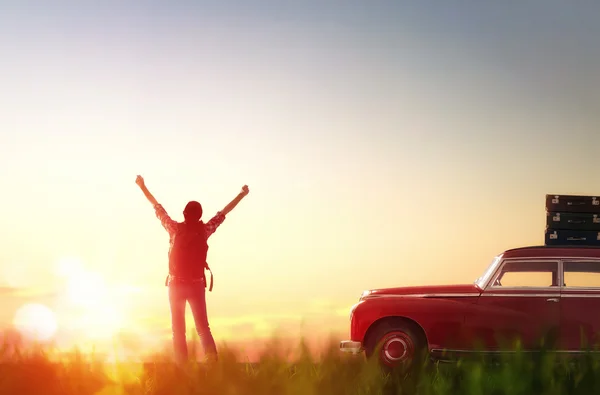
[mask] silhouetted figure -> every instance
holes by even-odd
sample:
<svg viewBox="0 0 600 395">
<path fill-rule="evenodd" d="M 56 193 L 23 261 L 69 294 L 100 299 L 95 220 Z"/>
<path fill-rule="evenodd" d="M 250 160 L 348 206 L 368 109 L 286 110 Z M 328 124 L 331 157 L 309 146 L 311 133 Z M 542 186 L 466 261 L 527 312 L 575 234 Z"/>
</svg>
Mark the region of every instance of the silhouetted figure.
<svg viewBox="0 0 600 395">
<path fill-rule="evenodd" d="M 176 360 L 182 362 L 188 359 L 185 324 L 185 316 L 186 302 L 189 302 L 193 315 L 196 329 L 207 357 L 213 361 L 217 359 L 217 349 L 209 325 L 207 314 L 205 294 L 206 288 L 206 280 L 205 269 L 210 270 L 207 263 L 208 239 L 224 221 L 227 215 L 249 192 L 248 186 L 244 186 L 238 196 L 206 223 L 201 220 L 203 212 L 201 204 L 196 201 L 190 201 L 183 210 L 184 222 L 178 222 L 171 219 L 166 211 L 156 200 L 146 187 L 143 178 L 138 175 L 136 179 L 136 183 L 153 206 L 157 217 L 169 234 L 170 239 L 169 258 L 169 273 L 165 283 L 169 288 L 169 298 L 171 314 L 173 343 Z M 212 289 L 212 273 L 210 291 Z"/>
</svg>

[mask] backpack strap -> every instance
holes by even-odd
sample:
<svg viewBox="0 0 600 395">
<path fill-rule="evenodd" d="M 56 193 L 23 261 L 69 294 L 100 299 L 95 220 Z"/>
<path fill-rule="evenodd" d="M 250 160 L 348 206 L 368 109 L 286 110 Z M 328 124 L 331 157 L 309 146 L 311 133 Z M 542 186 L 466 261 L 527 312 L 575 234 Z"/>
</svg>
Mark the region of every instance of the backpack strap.
<svg viewBox="0 0 600 395">
<path fill-rule="evenodd" d="M 209 292 L 212 292 L 213 286 L 213 275 L 212 271 L 208 265 L 209 264 L 206 264 L 206 268 L 210 273 L 210 283 Z"/>
</svg>

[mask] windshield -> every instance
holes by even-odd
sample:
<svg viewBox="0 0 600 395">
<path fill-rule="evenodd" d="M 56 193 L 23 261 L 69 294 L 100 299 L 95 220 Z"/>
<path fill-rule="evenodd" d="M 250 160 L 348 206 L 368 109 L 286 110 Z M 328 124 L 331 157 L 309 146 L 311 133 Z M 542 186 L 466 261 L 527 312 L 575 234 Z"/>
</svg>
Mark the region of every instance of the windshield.
<svg viewBox="0 0 600 395">
<path fill-rule="evenodd" d="M 483 289 L 483 288 L 490 278 L 496 269 L 501 259 L 502 255 L 497 255 L 492 261 L 485 271 L 482 276 L 475 280 L 474 284 L 478 286 Z"/>
</svg>

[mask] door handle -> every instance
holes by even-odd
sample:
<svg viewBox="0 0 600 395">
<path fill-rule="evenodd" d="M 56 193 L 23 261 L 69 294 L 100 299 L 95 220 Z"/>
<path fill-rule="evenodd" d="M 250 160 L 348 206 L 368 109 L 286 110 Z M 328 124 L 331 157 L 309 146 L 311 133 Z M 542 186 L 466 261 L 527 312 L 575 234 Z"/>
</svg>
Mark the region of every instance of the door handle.
<svg viewBox="0 0 600 395">
<path fill-rule="evenodd" d="M 556 303 L 560 301 L 559 300 L 558 298 L 549 298 L 545 300 L 548 302 L 552 302 Z"/>
</svg>

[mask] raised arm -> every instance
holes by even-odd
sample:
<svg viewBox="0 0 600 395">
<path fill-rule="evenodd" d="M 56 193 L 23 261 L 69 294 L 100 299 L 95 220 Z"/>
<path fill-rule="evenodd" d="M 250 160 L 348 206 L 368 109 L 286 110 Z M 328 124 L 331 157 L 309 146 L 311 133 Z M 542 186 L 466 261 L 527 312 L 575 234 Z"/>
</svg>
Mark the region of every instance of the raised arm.
<svg viewBox="0 0 600 395">
<path fill-rule="evenodd" d="M 172 220 L 164 208 L 159 204 L 155 198 L 149 191 L 145 185 L 144 179 L 139 174 L 136 178 L 136 183 L 141 189 L 145 196 L 155 209 L 155 213 L 157 217 L 161 222 L 164 228 L 170 233 L 174 232 L 176 228 L 177 224 L 174 220 Z"/>
<path fill-rule="evenodd" d="M 136 178 L 136 183 L 142 191 L 150 203 L 154 206 L 158 205 L 157 201 L 147 188 L 145 185 L 145 182 L 142 176 L 138 175 Z"/>
<path fill-rule="evenodd" d="M 233 210 L 242 199 L 249 193 L 249 189 L 247 185 L 244 185 L 241 192 L 226 206 L 225 207 L 221 212 L 224 215 L 226 215 Z"/>
</svg>

